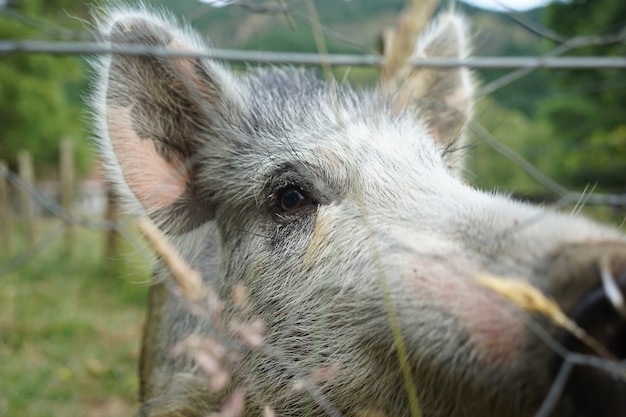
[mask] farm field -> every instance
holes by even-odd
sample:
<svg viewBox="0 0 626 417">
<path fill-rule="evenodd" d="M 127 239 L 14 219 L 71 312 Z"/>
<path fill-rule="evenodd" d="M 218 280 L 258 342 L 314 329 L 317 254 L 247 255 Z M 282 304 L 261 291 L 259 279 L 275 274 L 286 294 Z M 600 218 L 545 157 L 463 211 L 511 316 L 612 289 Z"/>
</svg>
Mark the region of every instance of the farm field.
<svg viewBox="0 0 626 417">
<path fill-rule="evenodd" d="M 132 415 L 136 409 L 137 377 L 136 373 L 141 329 L 149 274 L 147 268 L 138 262 L 119 259 L 105 261 L 103 255 L 104 233 L 76 228 L 72 253 L 66 253 L 59 239 L 31 257 L 22 265 L 0 278 L 0 416 L 63 417 L 79 416 L 96 417 Z M 19 241 L 20 234 L 16 232 L 11 255 L 3 254 L 0 258 L 0 268 L 5 267 L 26 246 Z M 39 225 L 45 230 L 54 226 L 50 223 Z"/>
</svg>

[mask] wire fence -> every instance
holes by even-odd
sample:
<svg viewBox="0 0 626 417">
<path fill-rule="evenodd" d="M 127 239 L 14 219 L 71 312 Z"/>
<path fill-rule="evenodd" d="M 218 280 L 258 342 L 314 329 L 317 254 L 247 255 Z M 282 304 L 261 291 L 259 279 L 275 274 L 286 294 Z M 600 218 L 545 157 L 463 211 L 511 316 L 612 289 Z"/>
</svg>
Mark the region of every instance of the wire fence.
<svg viewBox="0 0 626 417">
<path fill-rule="evenodd" d="M 242 63 L 318 66 L 326 64 L 333 66 L 380 67 L 385 63 L 385 57 L 378 55 L 328 54 L 322 59 L 319 53 L 303 53 L 256 51 L 228 50 L 215 49 L 208 51 L 185 51 L 147 45 L 113 45 L 100 43 L 21 41 L 0 41 L 0 54 L 19 53 L 40 53 L 60 55 L 94 55 L 111 54 L 149 56 L 173 58 L 203 58 Z M 464 67 L 480 69 L 567 69 L 571 70 L 584 69 L 626 69 L 626 58 L 593 56 L 575 57 L 560 57 L 547 55 L 536 57 L 475 57 L 463 59 L 445 58 L 411 58 L 410 63 L 417 67 L 426 67 L 449 68 Z M 612 40 L 607 43 L 622 42 L 625 37 L 620 35 L 617 42 Z M 588 46 L 595 43 L 588 41 L 581 44 Z"/>
<path fill-rule="evenodd" d="M 510 13 L 513 19 L 532 33 L 559 43 L 557 47 L 541 56 L 474 57 L 462 59 L 440 58 L 427 58 L 411 59 L 410 64 L 416 67 L 492 69 L 514 70 L 484 85 L 478 92 L 478 96 L 488 96 L 537 70 L 574 70 L 626 69 L 626 58 L 601 56 L 561 56 L 566 53 L 591 46 L 622 44 L 626 42 L 626 28 L 609 35 L 568 38 L 550 30 L 520 14 Z M 113 45 L 89 41 L 2 40 L 0 44 L 0 60 L 12 54 L 31 54 L 76 55 L 84 56 L 108 54 L 136 55 L 175 58 L 204 58 L 244 63 L 302 65 L 311 66 L 384 67 L 386 60 L 385 56 L 369 53 L 356 55 L 344 54 L 296 53 L 215 49 L 204 51 L 177 50 L 147 45 Z M 24 248 L 12 249 L 10 256 L 5 256 L 0 264 L 0 282 L 26 264 L 35 260 L 38 254 L 57 241 L 68 228 L 75 227 L 121 234 L 148 263 L 150 259 L 128 219 L 95 217 L 88 215 L 77 215 L 75 211 L 62 206 L 57 200 L 8 169 L 0 169 L 0 179 L 9 184 L 11 200 L 4 208 L 6 213 L 21 214 L 15 197 L 19 192 L 28 195 L 39 209 L 53 218 L 57 223 Z M 574 205 L 597 205 L 610 207 L 623 217 L 626 206 L 626 193 L 607 194 L 591 191 L 574 191 L 551 178 L 506 145 L 478 123 L 470 121 L 470 130 L 490 147 L 520 168 L 555 197 L 554 207 L 559 208 Z M 584 355 L 567 351 L 541 326 L 530 319 L 527 324 L 555 352 L 563 358 L 563 363 L 536 417 L 547 417 L 555 408 L 567 385 L 573 368 L 582 365 L 604 370 L 623 380 L 626 373 L 623 364 L 593 355 Z M 284 15 L 286 20 L 308 21 L 309 16 L 290 15 L 290 9 L 279 3 L 232 2 L 236 5 L 256 13 Z M 329 415 L 341 415 L 325 397 L 314 380 L 307 380 L 304 388 Z M 48 23 L 46 31 L 55 39 L 90 39 L 83 34 L 76 34 Z M 322 35 L 345 41 L 341 36 L 322 26 Z M 41 25 L 30 18 L 15 15 L 27 24 Z M 283 353 L 270 351 L 268 346 L 265 355 L 278 357 Z M 7 229 L 14 220 L 3 220 Z M 200 7 L 195 13 L 202 15 Z M 216 317 L 213 311 L 211 317 Z"/>
</svg>

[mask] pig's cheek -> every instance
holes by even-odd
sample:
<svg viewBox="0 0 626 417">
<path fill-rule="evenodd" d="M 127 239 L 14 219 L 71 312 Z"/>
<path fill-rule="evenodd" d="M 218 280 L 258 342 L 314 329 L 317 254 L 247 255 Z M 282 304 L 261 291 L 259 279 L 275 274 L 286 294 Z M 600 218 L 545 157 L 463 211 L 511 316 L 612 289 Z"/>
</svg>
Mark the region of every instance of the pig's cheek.
<svg viewBox="0 0 626 417">
<path fill-rule="evenodd" d="M 465 329 L 478 356 L 487 363 L 496 365 L 509 364 L 517 360 L 518 350 L 523 344 L 528 335 L 527 329 L 522 321 L 496 296 L 477 286 L 472 279 L 480 273 L 469 265 L 465 265 L 461 268 L 454 268 L 455 272 L 451 271 L 440 264 L 428 265 L 421 264 L 420 268 L 413 268 L 409 277 L 409 287 L 414 288 L 415 294 L 421 305 L 425 303 L 456 318 L 461 326 Z M 463 272 L 464 276 L 459 276 L 459 271 Z"/>
</svg>

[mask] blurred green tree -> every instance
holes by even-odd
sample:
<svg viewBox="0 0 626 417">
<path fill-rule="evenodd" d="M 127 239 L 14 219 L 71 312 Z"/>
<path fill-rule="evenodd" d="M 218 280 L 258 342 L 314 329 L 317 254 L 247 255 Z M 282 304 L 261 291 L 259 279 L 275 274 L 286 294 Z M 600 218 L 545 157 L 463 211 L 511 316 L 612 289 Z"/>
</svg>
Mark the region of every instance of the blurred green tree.
<svg viewBox="0 0 626 417">
<path fill-rule="evenodd" d="M 538 114 L 550 122 L 554 136 L 559 138 L 559 145 L 551 148 L 553 153 L 546 156 L 553 160 L 551 174 L 569 186 L 582 187 L 596 184 L 607 191 L 622 192 L 626 189 L 626 75 L 623 69 L 571 70 L 555 72 L 552 78 L 560 93 L 554 95 L 540 106 Z M 553 30 L 569 38 L 585 36 L 609 36 L 626 32 L 626 3 L 622 0 L 572 0 L 561 2 L 554 2 L 545 9 L 544 23 Z M 622 41 L 604 44 L 593 44 L 572 50 L 569 54 L 605 56 L 626 56 L 626 42 Z"/>
<path fill-rule="evenodd" d="M 0 158 L 8 161 L 14 167 L 17 152 L 21 149 L 28 149 L 32 154 L 39 171 L 45 171 L 57 164 L 59 140 L 65 136 L 73 138 L 78 152 L 79 168 L 86 169 L 88 162 L 88 147 L 80 94 L 85 85 L 84 62 L 78 57 L 24 53 L 13 53 L 0 56 Z M 8 2 L 0 8 L 0 40 L 49 40 L 74 38 L 82 31 L 82 24 L 76 17 L 86 16 L 86 8 L 83 2 L 67 0 L 22 0 Z"/>
</svg>

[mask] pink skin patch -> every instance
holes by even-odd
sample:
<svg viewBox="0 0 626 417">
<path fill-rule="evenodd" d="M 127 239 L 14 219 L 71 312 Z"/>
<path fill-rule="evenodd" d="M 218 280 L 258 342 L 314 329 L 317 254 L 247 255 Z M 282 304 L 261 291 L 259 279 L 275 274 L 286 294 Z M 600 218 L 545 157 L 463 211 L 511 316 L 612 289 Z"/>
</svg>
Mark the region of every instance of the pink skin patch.
<svg viewBox="0 0 626 417">
<path fill-rule="evenodd" d="M 523 323 L 514 316 L 504 301 L 500 300 L 473 281 L 482 271 L 457 252 L 449 252 L 450 264 L 442 263 L 440 259 L 431 261 L 421 259 L 414 261 L 419 267 L 413 269 L 409 281 L 421 300 L 426 300 L 435 307 L 456 317 L 467 331 L 477 352 L 483 360 L 491 364 L 509 364 L 516 359 L 519 347 L 527 336 L 527 330 Z"/>
<path fill-rule="evenodd" d="M 189 171 L 182 162 L 168 163 L 158 152 L 153 141 L 148 139 L 141 139 L 132 128 L 131 107 L 121 108 L 108 107 L 107 112 L 107 126 L 114 153 L 121 168 L 125 180 L 134 194 L 148 212 L 152 212 L 156 210 L 170 206 L 182 196 L 189 178 Z"/>
</svg>

